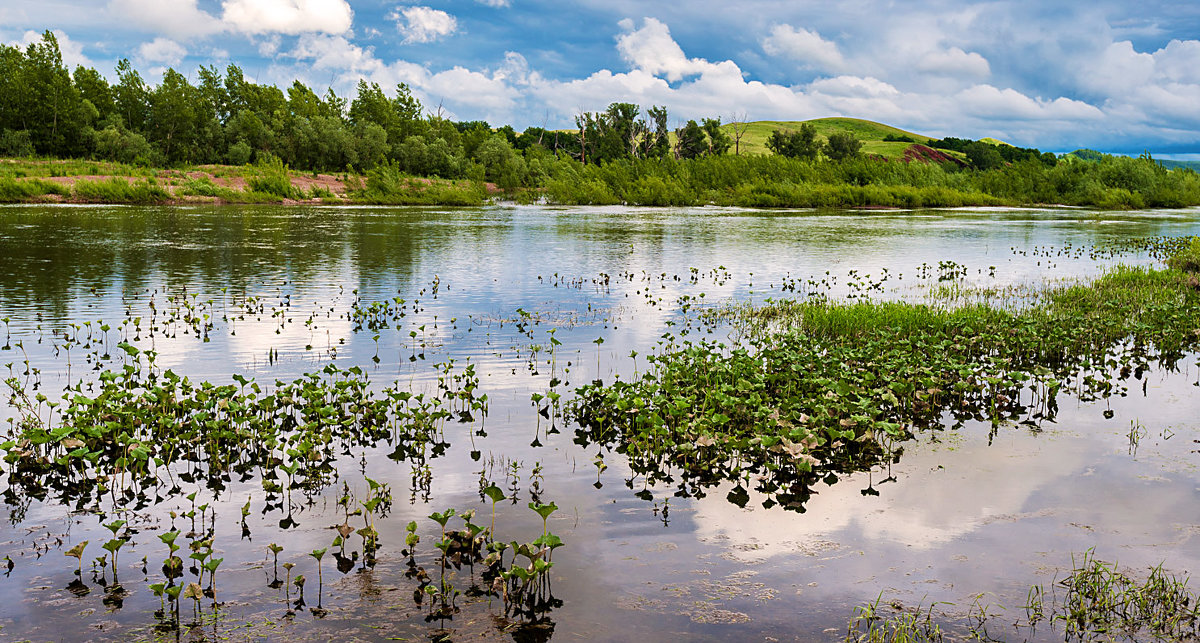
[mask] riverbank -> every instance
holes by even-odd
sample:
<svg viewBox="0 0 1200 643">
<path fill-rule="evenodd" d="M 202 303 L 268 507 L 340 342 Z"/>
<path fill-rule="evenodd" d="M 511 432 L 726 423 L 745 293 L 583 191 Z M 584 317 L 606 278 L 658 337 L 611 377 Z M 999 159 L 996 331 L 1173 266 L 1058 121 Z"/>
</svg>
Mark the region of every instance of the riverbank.
<svg viewBox="0 0 1200 643">
<path fill-rule="evenodd" d="M 929 208 L 979 206 L 1023 206 L 1052 204 L 1107 210 L 1200 206 L 1200 175 L 1187 170 L 1167 170 L 1147 159 L 1110 159 L 1098 164 L 1062 164 L 1052 168 L 1034 163 L 1015 163 L 997 170 L 977 171 L 928 163 L 862 158 L 842 162 L 797 160 L 775 156 L 725 156 L 690 160 L 648 159 L 585 165 L 568 158 L 552 159 L 528 180 L 517 184 L 487 182 L 482 171 L 459 178 L 419 177 L 404 173 L 398 165 L 385 163 L 362 172 L 350 169 L 340 173 L 298 172 L 272 157 L 250 166 L 204 165 L 165 169 L 98 161 L 66 160 L 0 159 L 0 203 L 192 204 L 377 205 L 475 206 L 499 200 L 558 205 L 716 206 L 759 208 Z"/>
</svg>

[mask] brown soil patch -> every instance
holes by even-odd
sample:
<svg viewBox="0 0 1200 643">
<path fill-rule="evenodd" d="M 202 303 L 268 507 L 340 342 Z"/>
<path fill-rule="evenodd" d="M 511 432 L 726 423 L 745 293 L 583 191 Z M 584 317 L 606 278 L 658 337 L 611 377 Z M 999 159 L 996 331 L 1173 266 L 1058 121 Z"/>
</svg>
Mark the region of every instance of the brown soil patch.
<svg viewBox="0 0 1200 643">
<path fill-rule="evenodd" d="M 940 163 L 953 163 L 963 168 L 967 165 L 964 161 L 933 148 L 920 144 L 912 144 L 904 151 L 903 161 L 907 162 Z"/>
</svg>

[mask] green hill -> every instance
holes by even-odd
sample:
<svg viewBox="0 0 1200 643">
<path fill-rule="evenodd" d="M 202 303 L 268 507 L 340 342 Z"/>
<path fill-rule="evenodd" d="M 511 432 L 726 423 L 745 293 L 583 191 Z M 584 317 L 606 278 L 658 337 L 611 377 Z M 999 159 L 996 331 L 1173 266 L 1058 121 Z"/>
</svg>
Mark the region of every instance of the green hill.
<svg viewBox="0 0 1200 643">
<path fill-rule="evenodd" d="M 868 120 L 836 117 L 800 121 L 758 121 L 747 123 L 746 132 L 741 141 L 740 148 L 742 154 L 769 154 L 770 150 L 766 146 L 766 141 L 774 130 L 797 130 L 803 122 L 812 124 L 821 138 L 827 138 L 830 134 L 841 131 L 849 132 L 864 142 L 863 153 L 875 154 L 889 158 L 900 158 L 911 143 L 902 142 L 884 141 L 886 137 L 907 137 L 918 143 L 926 143 L 931 137 L 915 133 Z M 733 125 L 725 124 L 722 128 L 728 135 L 733 136 Z"/>
</svg>

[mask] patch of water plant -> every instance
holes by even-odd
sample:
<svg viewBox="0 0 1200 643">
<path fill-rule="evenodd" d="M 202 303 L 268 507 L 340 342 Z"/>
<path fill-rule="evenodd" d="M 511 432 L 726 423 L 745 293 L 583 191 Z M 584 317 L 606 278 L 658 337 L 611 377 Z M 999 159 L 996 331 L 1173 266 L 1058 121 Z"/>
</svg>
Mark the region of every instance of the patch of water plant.
<svg viewBox="0 0 1200 643">
<path fill-rule="evenodd" d="M 977 597 L 964 616 L 953 617 L 945 613 L 948 603 L 908 608 L 897 601 L 884 602 L 882 592 L 876 600 L 856 608 L 847 628 L 846 643 L 938 643 L 949 640 L 1064 640 L 1070 643 L 1088 641 L 1192 641 L 1200 637 L 1200 597 L 1188 587 L 1188 578 L 1168 571 L 1160 564 L 1140 573 L 1097 558 L 1090 548 L 1076 559 L 1073 554 L 1071 569 L 1064 578 L 1053 581 L 1050 586 L 1036 585 L 1029 589 L 1022 620 L 998 622 Z"/>
<path fill-rule="evenodd" d="M 1127 393 L 1130 378 L 1145 382 L 1142 375 L 1156 364 L 1170 370 L 1200 343 L 1200 294 L 1194 275 L 1181 270 L 1117 267 L 1091 283 L 1048 289 L 1040 305 L 1015 312 L 982 305 L 950 309 L 906 303 L 835 302 L 821 296 L 739 309 L 743 341 L 732 345 L 710 340 L 691 341 L 668 336 L 662 352 L 648 357 L 649 369 L 634 381 L 595 382 L 577 389 L 565 412 L 577 423 L 576 442 L 611 448 L 624 455 L 645 484 L 676 484 L 680 496 L 703 496 L 706 489 L 728 481 L 736 484 L 728 500 L 745 506 L 751 485 L 768 498 L 763 504 L 801 511 L 819 480 L 831 484 L 843 473 L 866 470 L 899 457 L 903 443 L 919 432 L 957 428 L 968 420 L 991 421 L 993 433 L 1003 424 L 1018 422 L 1035 430 L 1056 416 L 1058 395 L 1066 390 L 1087 401 Z"/>
<path fill-rule="evenodd" d="M 70 386 L 58 402 L 30 389 L 17 375 L 6 378 L 10 404 L 17 412 L 0 447 L 9 470 L 8 502 L 16 506 L 19 494 L 43 499 L 52 491 L 62 503 L 83 507 L 107 493 L 116 507 L 144 508 L 151 502 L 145 491 L 165 486 L 169 496 L 178 492 L 180 482 L 204 481 L 210 489 L 222 490 L 235 474 L 244 482 L 257 475 L 268 495 L 296 489 L 312 493 L 326 487 L 333 478 L 335 460 L 355 447 L 392 446 L 392 460 L 420 462 L 443 453 L 448 446 L 444 427 L 452 420 L 472 421 L 487 414 L 487 397 L 477 393 L 478 379 L 471 364 L 457 371 L 453 362 L 442 365 L 437 394 L 413 393 L 394 385 L 376 389 L 361 367 L 341 368 L 330 363 L 321 371 L 267 388 L 237 374 L 232 384 L 195 383 L 170 371 L 155 371 L 153 354 L 125 345 L 132 359 L 120 370 L 101 372 L 97 382 Z"/>
</svg>

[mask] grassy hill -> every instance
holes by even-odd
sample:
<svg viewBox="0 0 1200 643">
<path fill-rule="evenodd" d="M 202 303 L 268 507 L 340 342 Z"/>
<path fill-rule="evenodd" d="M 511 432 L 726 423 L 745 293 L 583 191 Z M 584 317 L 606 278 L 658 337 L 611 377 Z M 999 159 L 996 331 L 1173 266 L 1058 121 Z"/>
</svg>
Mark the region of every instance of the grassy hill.
<svg viewBox="0 0 1200 643">
<path fill-rule="evenodd" d="M 876 154 L 889 158 L 900 158 L 910 143 L 883 141 L 886 136 L 900 137 L 906 136 L 919 143 L 926 143 L 930 137 L 868 120 L 836 117 L 800 121 L 757 121 L 749 123 L 740 145 L 742 154 L 769 154 L 770 150 L 766 146 L 766 141 L 774 130 L 798 130 L 803 123 L 811 123 L 816 129 L 818 136 L 824 139 L 834 132 L 848 131 L 864 142 L 863 153 Z M 726 124 L 721 128 L 732 137 L 733 133 L 733 125 Z"/>
<path fill-rule="evenodd" d="M 925 144 L 934 137 L 916 133 L 869 120 L 841 117 L 830 117 L 801 121 L 756 121 L 747 123 L 747 129 L 740 143 L 740 154 L 772 154 L 765 144 L 774 130 L 798 130 L 802 124 L 809 123 L 815 126 L 819 139 L 827 139 L 830 134 L 842 131 L 851 133 L 864 143 L 863 150 L 864 154 L 874 154 L 890 159 L 902 158 L 905 151 L 912 143 L 899 141 L 885 141 L 885 137 L 907 137 L 918 143 Z M 721 126 L 726 134 L 733 138 L 733 126 L 727 123 Z M 947 150 L 947 154 L 965 159 L 964 154 Z M 558 130 L 572 136 L 575 130 Z M 673 143 L 676 135 L 672 132 L 671 136 Z M 734 153 L 731 146 L 729 153 Z"/>
</svg>

